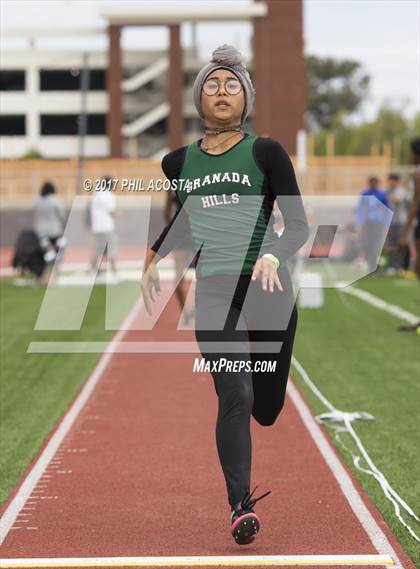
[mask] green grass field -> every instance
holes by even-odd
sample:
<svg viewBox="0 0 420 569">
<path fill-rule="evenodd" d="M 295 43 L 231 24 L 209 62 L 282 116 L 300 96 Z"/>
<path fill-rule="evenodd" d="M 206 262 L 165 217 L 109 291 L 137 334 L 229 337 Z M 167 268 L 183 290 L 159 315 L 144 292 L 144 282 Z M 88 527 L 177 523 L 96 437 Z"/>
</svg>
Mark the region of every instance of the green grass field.
<svg viewBox="0 0 420 569">
<path fill-rule="evenodd" d="M 398 333 L 396 328 L 401 322 L 395 317 L 337 290 L 326 289 L 324 308 L 300 310 L 295 355 L 324 395 L 338 408 L 345 411 L 366 411 L 376 416 L 374 421 L 353 424 L 372 459 L 398 493 L 415 509 L 419 503 L 420 469 L 419 407 L 420 403 L 419 368 L 419 336 L 413 333 Z M 114 332 L 104 330 L 105 286 L 95 286 L 81 331 L 55 332 L 33 331 L 44 292 L 40 289 L 14 287 L 11 281 L 1 281 L 0 289 L 2 333 L 1 354 L 1 405 L 0 500 L 4 502 L 33 458 L 43 441 L 67 408 L 94 366 L 100 354 L 27 354 L 26 350 L 30 340 L 108 340 Z M 417 282 L 394 277 L 371 276 L 362 280 L 356 285 L 387 301 L 415 313 L 419 312 L 419 290 Z M 399 523 L 376 481 L 370 476 L 362 474 L 353 467 L 350 455 L 338 446 L 340 452 L 390 526 L 405 550 L 418 564 L 420 560 L 418 544 Z M 302 389 L 315 412 L 320 413 L 326 410 L 300 378 L 296 370 L 292 370 L 294 379 Z M 120 285 L 124 298 L 135 298 L 133 284 Z M 419 535 L 420 525 L 405 515 L 406 520 Z M 346 434 L 342 439 L 350 446 L 350 438 Z"/>
<path fill-rule="evenodd" d="M 402 498 L 416 511 L 420 502 L 420 432 L 419 428 L 420 402 L 419 336 L 414 333 L 400 333 L 396 329 L 401 322 L 396 318 L 358 299 L 333 289 L 326 289 L 324 308 L 300 310 L 295 356 L 321 391 L 334 406 L 343 411 L 365 411 L 375 416 L 375 420 L 353 423 L 354 428 L 375 464 Z M 361 473 L 354 467 L 350 454 L 336 445 L 348 465 L 359 480 L 409 555 L 419 563 L 419 545 L 395 517 L 393 507 L 385 497 L 379 485 L 373 477 Z M 415 314 L 418 307 L 419 291 L 417 282 L 394 277 L 372 276 L 363 279 L 356 285 L 388 302 L 399 305 Z M 315 412 L 319 413 L 327 411 L 293 368 L 292 374 Z M 420 524 L 405 514 L 403 519 L 420 535 Z M 343 442 L 356 452 L 350 435 L 342 435 Z M 332 435 L 333 431 L 329 425 L 326 430 Z"/>
</svg>

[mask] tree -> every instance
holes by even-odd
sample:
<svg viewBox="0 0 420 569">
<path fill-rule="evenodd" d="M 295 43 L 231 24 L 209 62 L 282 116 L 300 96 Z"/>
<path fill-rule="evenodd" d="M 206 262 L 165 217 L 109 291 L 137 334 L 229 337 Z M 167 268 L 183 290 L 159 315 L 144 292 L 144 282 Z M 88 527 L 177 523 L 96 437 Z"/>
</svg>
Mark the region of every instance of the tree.
<svg viewBox="0 0 420 569">
<path fill-rule="evenodd" d="M 341 113 L 337 113 L 332 122 L 332 128 L 328 131 L 334 133 L 335 147 L 335 153 L 339 155 L 369 155 L 373 146 L 382 151 L 385 143 L 390 143 L 392 152 L 392 157 L 395 163 L 408 164 L 410 160 L 410 140 L 415 137 L 420 130 L 420 113 L 416 113 L 411 116 L 405 116 L 403 108 L 393 106 L 389 101 L 385 101 L 378 110 L 375 119 L 358 124 L 346 124 Z M 315 134 L 315 153 L 319 155 L 325 154 L 325 147 L 327 131 L 320 129 Z"/>
<path fill-rule="evenodd" d="M 315 56 L 307 56 L 307 97 L 308 101 L 307 110 L 310 129 L 330 129 L 337 114 L 350 114 L 358 110 L 368 93 L 370 78 L 363 70 L 360 63 L 352 60 L 339 60 L 331 58 L 323 58 Z"/>
</svg>

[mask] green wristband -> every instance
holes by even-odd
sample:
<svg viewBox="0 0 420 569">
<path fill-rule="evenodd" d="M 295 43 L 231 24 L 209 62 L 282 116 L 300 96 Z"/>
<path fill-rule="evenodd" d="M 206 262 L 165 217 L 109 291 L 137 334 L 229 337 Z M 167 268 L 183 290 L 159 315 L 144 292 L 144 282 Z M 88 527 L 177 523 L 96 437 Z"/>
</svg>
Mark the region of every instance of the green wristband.
<svg viewBox="0 0 420 569">
<path fill-rule="evenodd" d="M 262 258 L 266 258 L 270 259 L 275 265 L 277 270 L 279 268 L 281 263 L 280 262 L 278 258 L 272 254 L 267 253 L 262 256 Z"/>
</svg>

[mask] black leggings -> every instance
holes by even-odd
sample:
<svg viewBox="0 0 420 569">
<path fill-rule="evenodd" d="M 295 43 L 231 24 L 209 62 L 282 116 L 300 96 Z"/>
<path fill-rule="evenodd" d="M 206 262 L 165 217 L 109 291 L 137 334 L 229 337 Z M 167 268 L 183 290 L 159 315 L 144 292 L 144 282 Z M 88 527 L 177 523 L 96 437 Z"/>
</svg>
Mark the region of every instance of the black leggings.
<svg viewBox="0 0 420 569">
<path fill-rule="evenodd" d="M 297 321 L 297 311 L 289 273 L 285 267 L 277 271 L 284 290 L 280 292 L 276 286 L 273 293 L 263 290 L 261 280 L 251 281 L 249 276 L 217 275 L 197 278 L 196 293 L 196 315 L 195 334 L 202 356 L 213 366 L 218 366 L 222 357 L 232 365 L 230 369 L 226 366 L 211 369 L 219 404 L 216 428 L 216 440 L 219 457 L 226 482 L 229 504 L 234 510 L 250 488 L 251 466 L 251 447 L 250 420 L 251 414 L 260 425 L 269 426 L 275 422 L 284 404 L 285 394 Z M 254 371 L 258 361 L 262 367 L 267 364 L 260 362 L 275 362 L 275 369 L 268 371 Z M 227 342 L 234 342 L 234 350 L 227 346 Z"/>
</svg>

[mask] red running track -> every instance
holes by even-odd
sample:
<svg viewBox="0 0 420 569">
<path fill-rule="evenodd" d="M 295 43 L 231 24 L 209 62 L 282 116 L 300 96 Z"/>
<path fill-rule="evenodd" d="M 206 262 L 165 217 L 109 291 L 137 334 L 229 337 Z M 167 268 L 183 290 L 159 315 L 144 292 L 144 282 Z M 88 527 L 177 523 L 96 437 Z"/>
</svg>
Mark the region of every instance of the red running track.
<svg viewBox="0 0 420 569">
<path fill-rule="evenodd" d="M 285 408 L 274 427 L 262 427 L 252 420 L 253 444 L 253 485 L 258 483 L 261 491 L 269 487 L 273 493 L 257 504 L 256 509 L 262 520 L 262 528 L 254 544 L 242 548 L 235 544 L 229 532 L 229 513 L 225 485 L 217 455 L 214 432 L 217 409 L 217 399 L 211 375 L 192 373 L 193 358 L 200 355 L 196 354 L 113 354 L 93 391 L 23 509 L 1 547 L 1 558 L 6 558 L 243 555 L 379 554 L 353 511 L 310 434 L 291 398 L 289 388 Z M 123 341 L 173 340 L 180 310 L 172 298 L 155 328 L 151 332 L 127 331 Z M 377 523 L 379 532 L 391 544 L 403 567 L 409 569 L 414 567 L 356 481 L 349 474 L 363 501 Z M 2 516 L 42 454 L 42 449 L 1 511 Z M 194 341 L 193 330 L 177 331 L 176 339 Z"/>
</svg>

